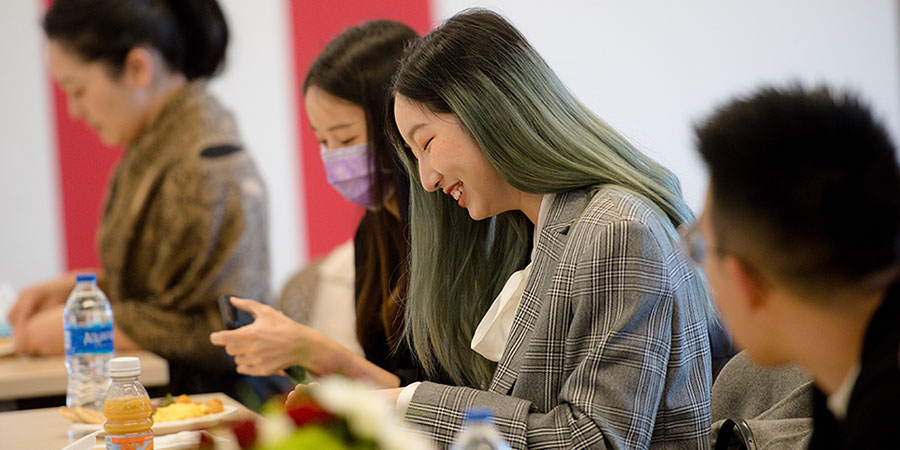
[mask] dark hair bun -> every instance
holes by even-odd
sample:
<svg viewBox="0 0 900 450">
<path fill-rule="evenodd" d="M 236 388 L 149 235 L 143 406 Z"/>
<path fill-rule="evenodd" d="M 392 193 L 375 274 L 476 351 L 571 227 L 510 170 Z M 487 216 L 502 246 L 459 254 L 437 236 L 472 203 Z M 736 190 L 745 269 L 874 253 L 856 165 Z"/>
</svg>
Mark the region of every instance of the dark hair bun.
<svg viewBox="0 0 900 450">
<path fill-rule="evenodd" d="M 73 50 L 86 61 L 100 61 L 110 66 L 118 74 L 129 51 L 136 46 L 149 46 L 159 51 L 171 69 L 184 74 L 189 79 L 214 76 L 223 66 L 229 33 L 223 13 L 216 0 L 56 0 L 44 16 L 43 27 L 48 38 L 59 42 Z"/>
</svg>

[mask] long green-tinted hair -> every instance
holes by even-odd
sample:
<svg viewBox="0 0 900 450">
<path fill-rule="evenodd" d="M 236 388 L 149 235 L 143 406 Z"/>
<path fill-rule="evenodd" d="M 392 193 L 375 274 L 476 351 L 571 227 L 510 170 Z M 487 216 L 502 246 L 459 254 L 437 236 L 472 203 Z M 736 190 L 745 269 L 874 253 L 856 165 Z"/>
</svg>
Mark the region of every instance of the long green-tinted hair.
<svg viewBox="0 0 900 450">
<path fill-rule="evenodd" d="M 408 48 L 394 79 L 394 95 L 403 95 L 434 112 L 455 114 L 503 178 L 515 188 L 528 193 L 554 193 L 607 184 L 625 187 L 649 200 L 668 220 L 671 239 L 676 239 L 676 226 L 694 218 L 682 198 L 676 176 L 646 156 L 580 102 L 568 90 L 540 56 L 511 24 L 493 12 L 474 8 L 458 14 Z M 403 145 L 392 114 L 388 114 L 391 136 L 410 172 L 411 255 L 410 282 L 405 332 L 425 370 L 434 374 L 440 367 L 459 384 L 484 387 L 490 382 L 494 364 L 469 349 L 474 329 L 512 272 L 525 266 L 529 255 L 533 226 L 521 211 L 508 212 L 483 221 L 474 221 L 446 195 L 422 190 L 415 160 Z M 706 298 L 705 290 L 698 287 L 698 294 Z"/>
</svg>

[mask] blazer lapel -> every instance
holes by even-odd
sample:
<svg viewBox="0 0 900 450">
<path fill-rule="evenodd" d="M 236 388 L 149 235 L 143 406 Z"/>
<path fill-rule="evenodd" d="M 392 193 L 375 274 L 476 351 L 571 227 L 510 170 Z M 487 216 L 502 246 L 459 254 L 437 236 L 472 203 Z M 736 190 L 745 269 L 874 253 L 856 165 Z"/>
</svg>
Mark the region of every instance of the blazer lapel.
<svg viewBox="0 0 900 450">
<path fill-rule="evenodd" d="M 579 190 L 558 194 L 551 206 L 544 226 L 538 239 L 534 254 L 533 266 L 514 319 L 505 348 L 490 385 L 489 391 L 501 394 L 508 394 L 514 385 L 533 330 L 545 296 L 553 282 L 553 276 L 568 239 L 568 231 L 590 199 L 589 190 Z"/>
</svg>

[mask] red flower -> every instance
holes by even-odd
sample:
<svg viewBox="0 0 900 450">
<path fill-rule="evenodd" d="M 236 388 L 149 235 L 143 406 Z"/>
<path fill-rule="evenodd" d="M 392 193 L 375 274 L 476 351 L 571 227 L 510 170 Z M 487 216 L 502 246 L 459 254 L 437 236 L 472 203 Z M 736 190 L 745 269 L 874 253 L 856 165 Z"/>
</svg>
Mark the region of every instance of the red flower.
<svg viewBox="0 0 900 450">
<path fill-rule="evenodd" d="M 236 438 L 241 449 L 250 449 L 257 441 L 258 432 L 255 421 L 251 420 L 242 421 L 231 423 L 230 426 Z"/>
<path fill-rule="evenodd" d="M 312 397 L 308 396 L 296 400 L 287 412 L 297 427 L 326 423 L 334 421 L 336 417 L 322 408 Z"/>
</svg>

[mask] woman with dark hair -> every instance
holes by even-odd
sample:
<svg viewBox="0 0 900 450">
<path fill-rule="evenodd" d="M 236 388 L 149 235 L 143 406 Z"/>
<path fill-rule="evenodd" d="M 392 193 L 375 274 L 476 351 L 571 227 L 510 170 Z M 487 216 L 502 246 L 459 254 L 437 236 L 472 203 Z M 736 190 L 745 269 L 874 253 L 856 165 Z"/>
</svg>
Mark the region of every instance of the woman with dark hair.
<svg viewBox="0 0 900 450">
<path fill-rule="evenodd" d="M 424 429 L 440 444 L 448 444 L 461 426 L 467 407 L 491 406 L 497 426 L 513 448 L 704 448 L 708 446 L 710 395 L 710 335 L 719 332 L 702 277 L 681 252 L 676 227 L 692 219 L 675 175 L 642 153 L 575 98 L 513 25 L 491 11 L 471 10 L 456 15 L 407 50 L 394 80 L 390 131 L 412 179 L 410 195 L 411 244 L 409 297 L 406 304 L 405 335 L 426 372 L 445 370 L 460 387 L 424 381 L 394 392 L 405 418 Z"/>
<path fill-rule="evenodd" d="M 252 313 L 256 318 L 254 324 L 235 330 L 212 333 L 211 340 L 235 356 L 239 372 L 254 375 L 267 375 L 294 364 L 304 366 L 317 375 L 337 373 L 368 380 L 382 387 L 396 387 L 421 378 L 421 374 L 413 362 L 406 342 L 401 339 L 403 306 L 407 283 L 404 266 L 408 251 L 407 223 L 408 177 L 396 158 L 385 134 L 385 108 L 390 81 L 406 45 L 419 35 L 406 25 L 391 21 L 373 21 L 349 28 L 328 44 L 311 66 L 303 86 L 306 107 L 312 127 L 321 144 L 321 152 L 328 180 L 345 198 L 367 208 L 354 239 L 355 268 L 356 335 L 365 353 L 365 359 L 319 331 L 295 322 L 275 309 L 253 301 L 233 299 L 236 306 Z"/>
<path fill-rule="evenodd" d="M 206 89 L 205 80 L 215 75 L 223 65 L 229 30 L 216 0 L 56 0 L 43 18 L 52 73 L 66 95 L 70 115 L 85 122 L 106 144 L 126 147 L 109 183 L 97 239 L 102 268 L 98 271 L 101 287 L 109 295 L 114 315 L 116 349 L 143 348 L 164 356 L 170 363 L 172 392 L 197 392 L 215 389 L 231 390 L 235 376 L 233 363 L 226 353 L 208 342 L 208 333 L 223 328 L 216 298 L 225 293 L 265 298 L 268 294 L 269 272 L 266 191 L 254 164 L 244 148 L 233 117 Z M 62 311 L 68 294 L 76 284 L 74 273 L 25 289 L 10 313 L 18 352 L 44 354 L 63 352 Z"/>
</svg>

